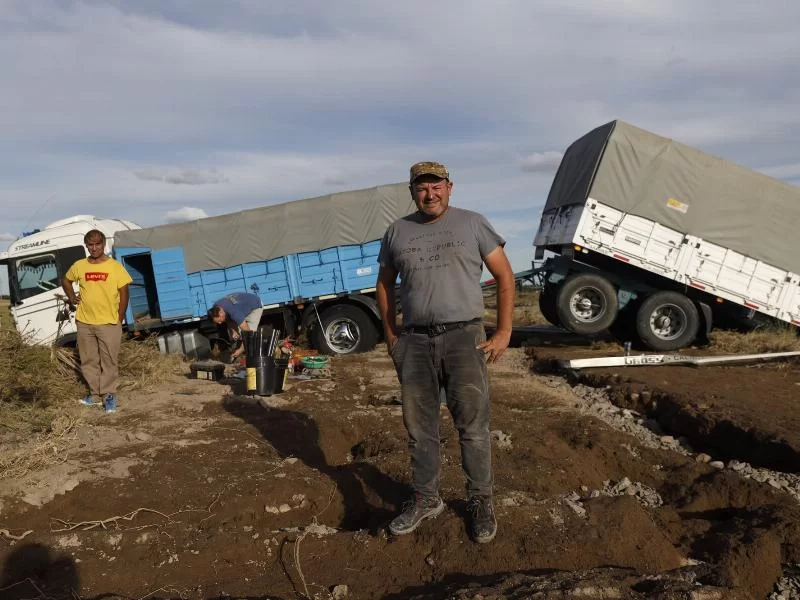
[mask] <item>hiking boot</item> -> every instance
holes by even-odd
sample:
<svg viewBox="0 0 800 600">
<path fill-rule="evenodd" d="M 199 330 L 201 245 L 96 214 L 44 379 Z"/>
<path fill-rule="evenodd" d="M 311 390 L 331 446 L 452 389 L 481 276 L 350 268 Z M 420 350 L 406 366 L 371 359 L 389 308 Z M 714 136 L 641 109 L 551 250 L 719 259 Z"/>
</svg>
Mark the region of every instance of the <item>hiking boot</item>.
<svg viewBox="0 0 800 600">
<path fill-rule="evenodd" d="M 478 543 L 487 543 L 493 540 L 497 531 L 497 525 L 491 497 L 487 496 L 475 496 L 470 498 L 467 504 L 467 508 L 469 515 L 469 526 L 470 534 L 473 540 Z"/>
<path fill-rule="evenodd" d="M 403 512 L 390 522 L 389 529 L 392 534 L 397 536 L 407 534 L 413 532 L 420 524 L 425 519 L 434 518 L 443 512 L 445 506 L 442 500 L 437 496 L 423 496 L 420 494 L 415 494 L 413 498 L 403 506 Z"/>
<path fill-rule="evenodd" d="M 92 395 L 90 394 L 80 399 L 79 402 L 81 405 L 88 406 L 93 406 L 96 404 Z"/>
<path fill-rule="evenodd" d="M 108 414 L 115 413 L 117 409 L 116 404 L 116 397 L 112 394 L 107 394 L 103 402 L 104 411 Z"/>
</svg>

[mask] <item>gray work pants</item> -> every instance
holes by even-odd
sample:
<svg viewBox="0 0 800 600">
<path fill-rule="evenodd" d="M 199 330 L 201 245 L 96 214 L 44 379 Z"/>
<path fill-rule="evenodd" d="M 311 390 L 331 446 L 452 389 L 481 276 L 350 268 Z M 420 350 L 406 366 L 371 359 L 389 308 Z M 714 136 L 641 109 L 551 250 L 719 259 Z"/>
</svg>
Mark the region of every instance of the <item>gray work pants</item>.
<svg viewBox="0 0 800 600">
<path fill-rule="evenodd" d="M 468 496 L 492 496 L 491 448 L 489 423 L 490 419 L 487 368 L 484 353 L 475 346 L 486 339 L 484 328 L 480 321 L 433 336 L 423 333 L 403 332 L 392 351 L 392 355 L 401 385 L 404 423 L 408 432 L 412 483 L 414 491 L 424 496 L 438 495 L 440 464 L 440 391 L 444 389 L 447 406 L 459 435 L 462 463 L 466 477 Z"/>
</svg>

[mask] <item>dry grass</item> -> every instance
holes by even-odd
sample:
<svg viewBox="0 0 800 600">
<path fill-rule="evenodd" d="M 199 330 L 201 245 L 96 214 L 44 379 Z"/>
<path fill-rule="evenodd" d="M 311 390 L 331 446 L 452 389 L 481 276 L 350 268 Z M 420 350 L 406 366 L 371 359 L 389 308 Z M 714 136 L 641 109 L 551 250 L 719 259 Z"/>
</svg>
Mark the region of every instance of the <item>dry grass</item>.
<svg viewBox="0 0 800 600">
<path fill-rule="evenodd" d="M 15 331 L 1 331 L 0 336 L 0 427 L 21 433 L 27 433 L 49 429 L 52 421 L 58 414 L 57 405 L 68 398 L 73 400 L 79 397 L 82 389 L 77 375 L 62 366 L 57 357 L 48 347 L 31 346 L 26 344 L 24 338 Z"/>
<path fill-rule="evenodd" d="M 800 338 L 797 328 L 788 326 L 782 327 L 776 326 L 772 328 L 766 328 L 744 333 L 722 330 L 716 330 L 711 333 L 711 347 L 716 351 L 727 354 L 750 354 L 778 352 L 800 351 Z"/>
<path fill-rule="evenodd" d="M 14 329 L 14 328 L 10 311 L 10 301 L 7 299 L 0 299 L 0 331 L 10 331 Z"/>
<path fill-rule="evenodd" d="M 54 431 L 54 420 L 75 405 L 76 400 L 85 394 L 86 388 L 80 376 L 79 361 L 75 350 L 67 348 L 53 348 L 26 344 L 23 336 L 14 331 L 0 331 L 0 434 L 11 431 L 23 437 L 32 433 L 46 433 Z M 144 341 L 124 341 L 120 353 L 120 391 L 125 391 L 146 389 L 158 386 L 183 370 L 183 362 L 181 356 L 160 354 L 156 340 L 152 338 Z"/>
<path fill-rule="evenodd" d="M 86 390 L 81 378 L 77 353 L 74 349 L 26 345 L 24 337 L 14 331 L 0 331 L 0 440 L 12 440 L 18 443 L 25 442 L 24 447 L 18 447 L 16 452 L 0 454 L 0 479 L 22 477 L 26 474 L 66 460 L 78 420 L 69 414 L 77 408 L 77 400 Z M 154 388 L 184 371 L 182 356 L 160 354 L 156 338 L 140 341 L 124 340 L 119 355 L 120 373 L 119 389 L 124 392 Z"/>
<path fill-rule="evenodd" d="M 527 286 L 517 290 L 513 315 L 513 321 L 514 325 L 523 325 L 548 324 L 547 321 L 540 312 L 538 306 L 538 301 L 539 293 L 537 289 Z M 491 290 L 486 292 L 484 296 L 484 320 L 490 323 L 496 322 L 496 300 L 495 291 Z"/>
<path fill-rule="evenodd" d="M 151 389 L 157 387 L 183 371 L 183 358 L 179 355 L 174 354 L 164 355 L 159 352 L 157 338 L 153 336 L 142 340 L 124 340 L 121 346 L 119 357 L 120 380 L 118 386 L 118 391 L 125 391 Z M 79 360 L 76 350 L 63 348 L 57 350 L 57 356 L 60 363 L 77 377 L 80 373 Z"/>
</svg>

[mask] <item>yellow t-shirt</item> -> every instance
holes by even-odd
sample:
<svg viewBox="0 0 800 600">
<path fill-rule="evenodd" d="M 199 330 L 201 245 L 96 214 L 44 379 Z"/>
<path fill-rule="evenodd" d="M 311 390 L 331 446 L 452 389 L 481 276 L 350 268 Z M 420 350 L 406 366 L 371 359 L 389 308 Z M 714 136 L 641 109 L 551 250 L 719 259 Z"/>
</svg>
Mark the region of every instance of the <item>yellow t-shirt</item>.
<svg viewBox="0 0 800 600">
<path fill-rule="evenodd" d="M 76 320 L 88 324 L 94 325 L 115 324 L 119 323 L 119 289 L 131 283 L 132 279 L 123 266 L 117 261 L 110 257 L 101 263 L 90 263 L 87 258 L 79 260 L 72 265 L 66 274 L 67 280 L 79 282 L 80 301 L 77 308 Z"/>
</svg>

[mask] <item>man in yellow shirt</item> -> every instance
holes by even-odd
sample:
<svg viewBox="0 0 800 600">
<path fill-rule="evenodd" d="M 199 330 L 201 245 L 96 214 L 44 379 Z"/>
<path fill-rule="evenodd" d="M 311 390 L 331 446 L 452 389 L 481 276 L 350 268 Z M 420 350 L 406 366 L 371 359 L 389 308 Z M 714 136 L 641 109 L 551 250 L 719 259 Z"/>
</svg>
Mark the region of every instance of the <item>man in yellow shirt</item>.
<svg viewBox="0 0 800 600">
<path fill-rule="evenodd" d="M 100 231 L 95 229 L 88 232 L 83 238 L 90 256 L 74 262 L 62 280 L 62 286 L 71 306 L 76 307 L 77 342 L 81 364 L 81 370 L 89 388 L 89 394 L 81 400 L 82 404 L 90 406 L 95 404 L 95 399 L 102 399 L 105 413 L 115 413 L 117 407 L 116 392 L 118 377 L 118 358 L 122 335 L 122 326 L 129 299 L 129 284 L 133 281 L 122 264 L 105 254 L 106 236 Z M 79 282 L 79 295 L 75 294 L 72 282 Z"/>
</svg>

